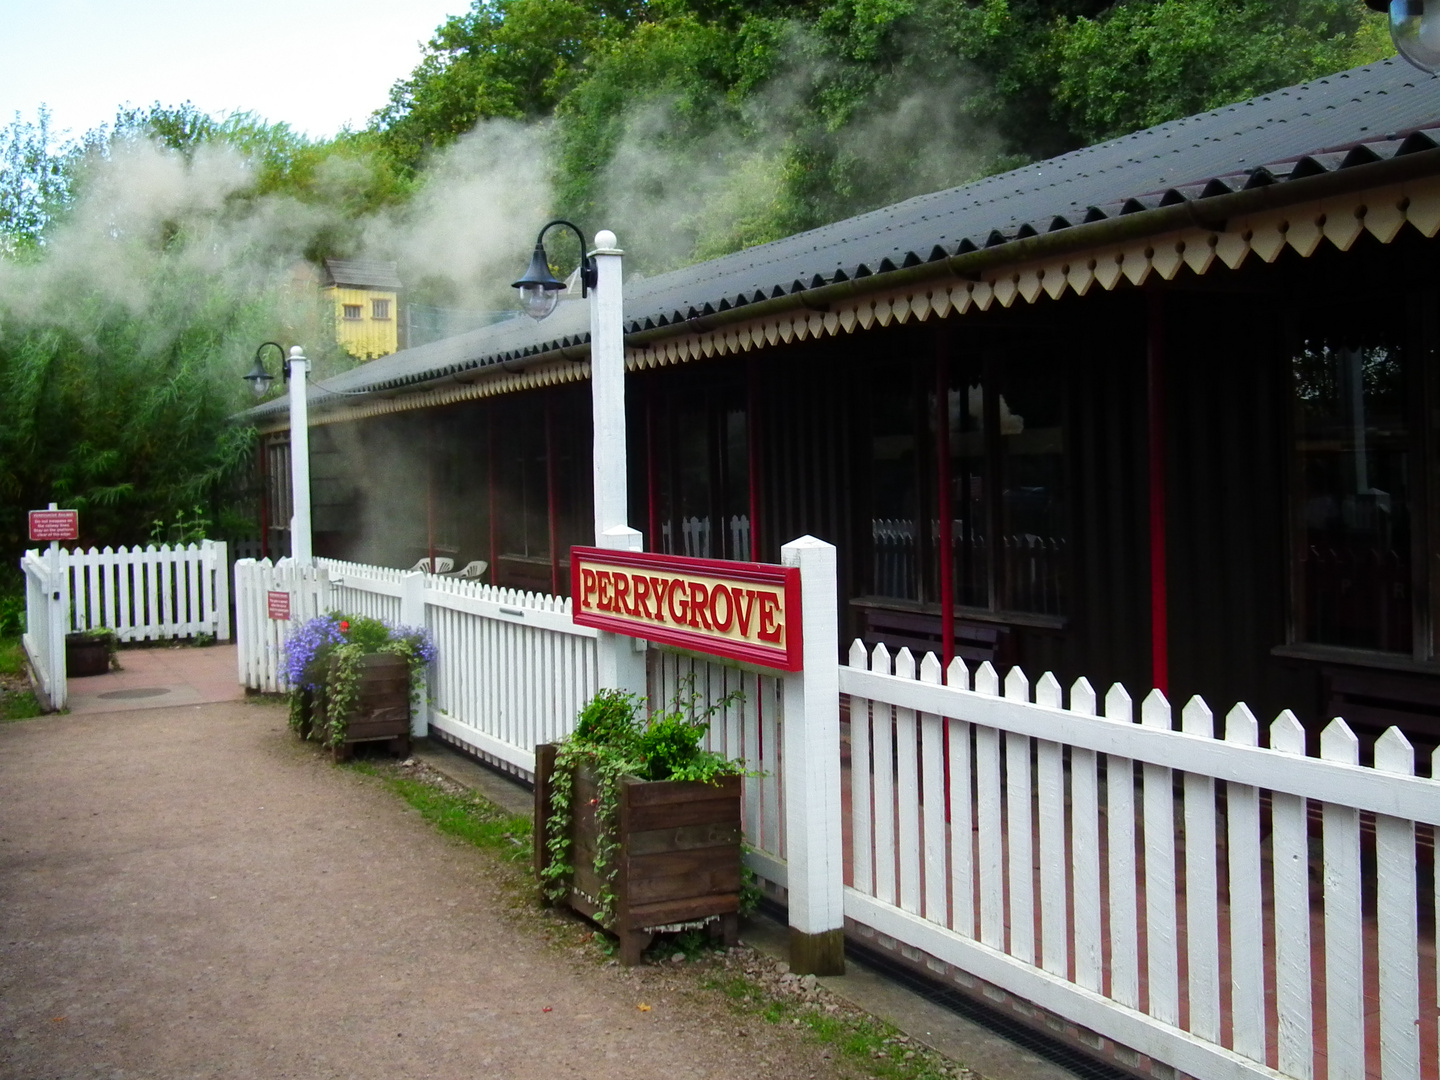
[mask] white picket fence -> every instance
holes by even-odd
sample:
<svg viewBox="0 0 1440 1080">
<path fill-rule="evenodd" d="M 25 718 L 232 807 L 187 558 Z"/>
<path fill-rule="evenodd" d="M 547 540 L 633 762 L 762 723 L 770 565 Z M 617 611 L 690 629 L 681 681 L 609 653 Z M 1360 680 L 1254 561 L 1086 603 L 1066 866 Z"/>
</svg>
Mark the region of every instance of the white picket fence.
<svg viewBox="0 0 1440 1080">
<path fill-rule="evenodd" d="M 1129 1068 L 1167 1077 L 1415 1080 L 1434 1075 L 1437 1061 L 1435 923 L 1440 886 L 1429 874 L 1440 817 L 1440 781 L 1416 776 L 1413 749 L 1391 728 L 1374 744 L 1374 766 L 1361 766 L 1359 741 L 1342 719 L 1329 723 L 1312 758 L 1297 718 L 1285 711 L 1265 731 L 1243 704 L 1229 711 L 1218 736 L 1210 708 L 1194 698 L 1175 717 L 1159 691 L 1136 706 L 1118 684 L 1100 699 L 1083 678 L 1068 693 L 1048 673 L 1033 684 L 1016 668 L 1002 682 L 988 663 L 972 673 L 958 660 L 943 674 L 938 660 L 854 644 L 846 667 L 807 645 L 806 670 L 795 677 L 652 648 L 647 689 L 655 706 L 698 695 L 701 707 L 741 690 L 711 721 L 710 747 L 747 762 L 743 813 L 751 867 L 791 902 L 792 926 L 807 934 L 835 926 L 944 978 L 1030 1011 Z M 245 660 L 279 648 L 280 634 L 265 616 L 263 588 L 289 580 L 297 615 L 331 606 L 337 592 L 377 613 L 420 603 L 441 652 L 431 678 L 431 725 L 504 767 L 526 774 L 536 743 L 563 735 L 595 687 L 595 634 L 570 623 L 568 602 L 433 576 L 332 563 L 307 571 L 237 564 L 242 670 L 248 686 L 273 689 Z M 848 758 L 814 692 L 849 717 Z M 814 926 L 795 924 L 797 905 Z"/>
<path fill-rule="evenodd" d="M 283 643 L 289 630 L 303 620 L 332 610 L 429 628 L 438 649 L 423 707 L 416 709 L 415 732 L 422 735 L 431 727 L 502 769 L 528 778 L 534 771 L 534 746 L 568 734 L 583 703 L 598 690 L 594 630 L 572 624 L 568 599 L 492 587 L 478 582 L 324 559 L 312 568 L 244 559 L 236 564 L 237 630 L 240 680 L 247 688 L 271 693 L 289 690 L 282 667 Z M 290 594 L 290 621 L 268 618 L 267 594 L 272 591 Z"/>
<path fill-rule="evenodd" d="M 654 645 L 649 652 L 647 691 L 651 709 L 667 709 L 680 705 L 692 714 L 712 710 L 706 748 L 745 762 L 748 774 L 743 781 L 742 823 L 752 868 L 767 881 L 783 883 L 786 856 L 779 747 L 783 723 L 783 676 L 761 669 L 736 667 Z"/>
<path fill-rule="evenodd" d="M 65 635 L 68 629 L 69 581 L 60 559 L 61 551 L 53 545 L 50 551 L 29 550 L 22 555 L 21 566 L 26 586 L 27 617 L 22 644 L 39 685 L 39 689 L 49 708 L 57 710 L 65 708 L 68 700 L 65 649 Z"/>
<path fill-rule="evenodd" d="M 230 638 L 230 608 L 226 543 L 208 540 L 186 546 L 158 546 L 58 550 L 59 568 L 67 579 L 71 603 L 67 616 L 68 631 L 82 631 L 105 627 L 113 630 L 121 642 L 149 641 L 209 634 L 222 641 Z M 26 556 L 41 554 L 32 550 Z"/>
<path fill-rule="evenodd" d="M 1341 718 L 1323 731 L 1319 757 L 1306 757 L 1304 730 L 1287 710 L 1265 732 L 1243 703 L 1229 712 L 1217 737 L 1211 710 L 1197 697 L 1182 708 L 1175 731 L 1170 704 L 1156 690 L 1136 710 L 1123 687 L 1111 687 L 1102 704 L 1083 678 L 1071 688 L 1067 708 L 1060 684 L 1048 673 L 1033 686 L 1018 668 L 1002 683 L 988 662 L 972 673 L 957 659 L 943 681 L 939 660 L 855 644 L 837 675 L 850 722 L 844 807 L 831 825 L 847 844 L 843 910 L 849 932 L 967 987 L 986 984 L 1051 1014 L 1128 1067 L 1144 1067 L 1144 1058 L 1193 1077 L 1412 1080 L 1435 1075 L 1437 1055 L 1434 934 L 1440 885 L 1418 879 L 1417 865 L 1433 865 L 1435 832 L 1440 829 L 1440 781 L 1415 776 L 1414 750 L 1396 728 L 1376 742 L 1373 767 L 1359 765 L 1359 740 Z M 658 650 L 651 663 L 651 697 L 672 700 L 692 685 L 706 705 L 741 687 L 747 699 L 716 714 L 710 744 L 766 774 L 746 781 L 745 829 L 752 870 L 779 888 L 787 884 L 785 762 L 781 759 L 783 680 L 685 654 Z"/>
</svg>

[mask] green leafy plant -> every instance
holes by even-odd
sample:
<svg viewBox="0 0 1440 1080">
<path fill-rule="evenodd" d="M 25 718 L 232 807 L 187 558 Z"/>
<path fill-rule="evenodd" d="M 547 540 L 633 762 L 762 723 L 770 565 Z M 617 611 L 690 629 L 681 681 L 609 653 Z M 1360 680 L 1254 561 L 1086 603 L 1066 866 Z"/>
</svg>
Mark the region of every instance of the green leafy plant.
<svg viewBox="0 0 1440 1080">
<path fill-rule="evenodd" d="M 103 642 L 106 648 L 108 664 L 111 669 L 117 671 L 122 670 L 118 658 L 118 636 L 113 629 L 106 627 L 97 627 L 67 635 L 67 637 L 92 642 Z"/>
<path fill-rule="evenodd" d="M 152 520 L 148 539 L 151 544 L 181 546 L 197 543 L 206 539 L 211 523 L 200 505 L 195 505 L 188 510 L 183 506 L 176 510 L 172 520 L 168 523 L 162 518 L 156 518 Z"/>
<path fill-rule="evenodd" d="M 296 732 L 303 730 L 307 704 L 321 694 L 325 702 L 325 724 L 310 731 L 308 736 L 333 749 L 345 742 L 349 718 L 357 705 L 362 659 L 371 654 L 389 654 L 403 657 L 408 665 L 412 697 L 422 692 L 426 668 L 435 657 L 437 650 L 427 629 L 393 624 L 376 619 L 331 612 L 298 625 L 285 644 L 285 669 L 290 686 L 290 725 Z"/>
<path fill-rule="evenodd" d="M 746 775 L 743 763 L 701 747 L 712 716 L 741 697 L 738 691 L 704 707 L 691 682 L 668 707 L 643 718 L 640 698 L 615 689 L 603 689 L 581 709 L 574 733 L 558 744 L 550 791 L 550 807 L 545 840 L 547 859 L 541 874 L 542 893 L 551 901 L 564 900 L 574 887 L 571 832 L 574 818 L 575 774 L 585 768 L 593 777 L 597 792 L 594 803 L 597 824 L 593 868 L 602 885 L 600 896 L 585 897 L 599 909 L 597 920 L 603 927 L 613 924 L 617 898 L 613 887 L 618 871 L 620 782 L 625 778 L 716 783 L 721 777 Z"/>
</svg>

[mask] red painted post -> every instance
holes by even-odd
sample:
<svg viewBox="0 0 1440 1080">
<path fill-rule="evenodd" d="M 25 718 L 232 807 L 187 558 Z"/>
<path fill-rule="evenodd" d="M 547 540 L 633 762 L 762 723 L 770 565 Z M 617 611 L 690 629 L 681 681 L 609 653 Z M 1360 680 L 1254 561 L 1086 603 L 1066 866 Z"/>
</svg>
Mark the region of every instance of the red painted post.
<svg viewBox="0 0 1440 1080">
<path fill-rule="evenodd" d="M 493 405 L 489 410 L 487 430 L 488 438 L 487 471 L 487 489 L 489 528 L 490 578 L 492 583 L 498 584 L 497 537 L 495 487 L 495 464 L 496 448 L 495 425 L 498 410 Z"/>
<path fill-rule="evenodd" d="M 655 391 L 652 384 L 647 390 L 645 398 L 646 451 L 647 518 L 649 551 L 660 551 L 660 540 L 657 491 L 657 464 L 655 452 L 655 409 L 654 405 Z"/>
<path fill-rule="evenodd" d="M 940 598 L 942 630 L 942 678 L 946 677 L 954 654 L 954 572 L 949 433 L 949 391 L 948 366 L 950 334 L 942 329 L 937 336 L 936 367 L 936 421 L 938 544 Z"/>
<path fill-rule="evenodd" d="M 547 397 L 545 407 L 545 443 L 546 465 L 548 542 L 551 565 L 551 587 L 550 592 L 552 596 L 559 594 L 559 567 L 557 513 L 557 495 L 555 477 L 555 451 L 553 425 L 553 409 L 552 398 Z"/>
<path fill-rule="evenodd" d="M 269 448 L 269 441 L 261 440 L 258 446 L 258 458 L 260 501 L 260 548 L 261 558 L 268 558 L 270 553 L 269 532 L 269 473 L 267 467 Z"/>
<path fill-rule="evenodd" d="M 426 463 L 426 512 L 428 572 L 432 573 L 436 572 L 436 558 L 434 516 L 434 463 L 435 445 L 433 420 L 427 423 L 426 440 L 427 444 Z"/>
<path fill-rule="evenodd" d="M 759 475 L 759 444 L 757 407 L 758 393 L 757 361 L 752 357 L 747 366 L 747 423 L 746 421 L 750 550 L 749 557 L 752 562 L 760 562 Z"/>
<path fill-rule="evenodd" d="M 1152 682 L 1155 688 L 1168 694 L 1168 607 L 1167 584 L 1166 493 L 1164 409 L 1165 405 L 1163 372 L 1164 356 L 1163 298 L 1153 291 L 1148 294 L 1148 337 L 1147 348 L 1149 516 L 1152 656 Z"/>
</svg>

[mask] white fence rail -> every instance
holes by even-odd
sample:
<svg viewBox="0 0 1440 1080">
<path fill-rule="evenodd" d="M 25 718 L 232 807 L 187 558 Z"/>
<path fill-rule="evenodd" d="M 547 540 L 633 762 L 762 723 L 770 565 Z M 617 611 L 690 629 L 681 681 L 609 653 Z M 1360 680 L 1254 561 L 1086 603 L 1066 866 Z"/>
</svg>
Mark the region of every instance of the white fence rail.
<svg viewBox="0 0 1440 1080">
<path fill-rule="evenodd" d="M 52 546 L 45 554 L 34 550 L 26 551 L 20 561 L 26 584 L 27 618 L 22 643 L 42 694 L 51 709 L 65 709 L 68 700 L 65 649 L 69 603 L 68 577 L 60 561 L 61 551 Z"/>
<path fill-rule="evenodd" d="M 651 709 L 669 709 L 678 704 L 692 715 L 700 711 L 711 716 L 706 748 L 743 761 L 749 774 L 743 781 L 742 823 L 752 870 L 782 888 L 785 884 L 784 862 L 786 857 L 781 782 L 780 750 L 783 734 L 783 678 L 775 672 L 727 664 L 663 647 L 652 647 L 649 652 L 648 691 Z"/>
<path fill-rule="evenodd" d="M 211 634 L 218 640 L 229 640 L 231 627 L 226 543 L 208 540 L 195 544 L 179 546 L 58 550 L 58 565 L 67 578 L 71 603 L 65 619 L 71 632 L 107 627 L 114 631 L 121 642 L 146 641 Z"/>
<path fill-rule="evenodd" d="M 431 726 L 501 768 L 527 777 L 533 773 L 535 745 L 567 735 L 580 708 L 597 690 L 595 631 L 572 624 L 568 600 L 434 575 L 327 560 L 310 569 L 243 560 L 235 564 L 240 681 L 250 689 L 269 692 L 288 691 L 283 669 L 283 645 L 287 632 L 300 621 L 333 610 L 429 628 L 439 654 L 431 670 L 426 705 L 417 711 L 415 730 L 420 735 Z M 268 618 L 267 593 L 290 593 L 290 621 Z"/>
<path fill-rule="evenodd" d="M 839 684 L 850 700 L 852 875 L 845 892 L 846 917 L 1176 1069 L 1199 1077 L 1319 1076 L 1350 1077 L 1416 1078 L 1436 1060 L 1433 973 L 1420 976 L 1420 923 L 1433 934 L 1432 898 L 1419 896 L 1416 868 L 1440 819 L 1440 782 L 1414 777 L 1414 751 L 1393 728 L 1376 743 L 1374 768 L 1359 767 L 1358 741 L 1341 719 L 1324 729 L 1320 758 L 1305 757 L 1304 731 L 1288 711 L 1273 722 L 1263 749 L 1258 722 L 1242 704 L 1231 711 L 1218 738 L 1210 711 L 1198 697 L 1184 707 L 1178 732 L 1163 694 L 1153 692 L 1136 711 L 1122 687 L 1111 688 L 1100 710 L 1088 682 L 1077 682 L 1064 709 L 1060 684 L 1047 674 L 1032 688 L 1017 668 L 1001 683 L 988 663 L 970 676 L 957 660 L 944 686 L 938 661 L 864 650 L 857 641 Z M 1378 971 L 1378 1008 L 1367 1017 L 1364 974 Z M 1321 836 L 1317 854 L 1308 845 L 1312 822 Z M 1366 1025 L 1377 1054 L 1367 1063 Z"/>
</svg>

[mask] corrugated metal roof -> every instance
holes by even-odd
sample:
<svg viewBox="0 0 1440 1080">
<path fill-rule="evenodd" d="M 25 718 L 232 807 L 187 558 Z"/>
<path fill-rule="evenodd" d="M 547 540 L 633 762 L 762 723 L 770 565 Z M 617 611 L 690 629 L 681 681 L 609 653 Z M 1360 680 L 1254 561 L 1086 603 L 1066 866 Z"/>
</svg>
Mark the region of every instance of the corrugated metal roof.
<svg viewBox="0 0 1440 1080">
<path fill-rule="evenodd" d="M 397 289 L 402 287 L 397 272 L 397 265 L 395 261 L 325 259 L 324 263 L 326 274 L 325 284 L 368 288 Z"/>
<path fill-rule="evenodd" d="M 823 227 L 649 279 L 626 279 L 625 309 L 627 333 L 682 331 L 687 321 L 846 281 L 876 277 L 875 286 L 883 289 L 885 273 L 1145 211 L 1366 166 L 1440 146 L 1440 82 L 1394 58 L 1172 122 L 959 187 L 922 196 Z M 546 321 L 517 320 L 394 354 L 327 381 L 324 386 L 342 392 L 397 390 L 471 369 L 588 344 L 588 305 L 567 301 Z M 286 404 L 281 398 L 246 413 L 253 420 L 284 413 Z M 341 400 L 317 390 L 312 392 L 318 407 Z"/>
</svg>

